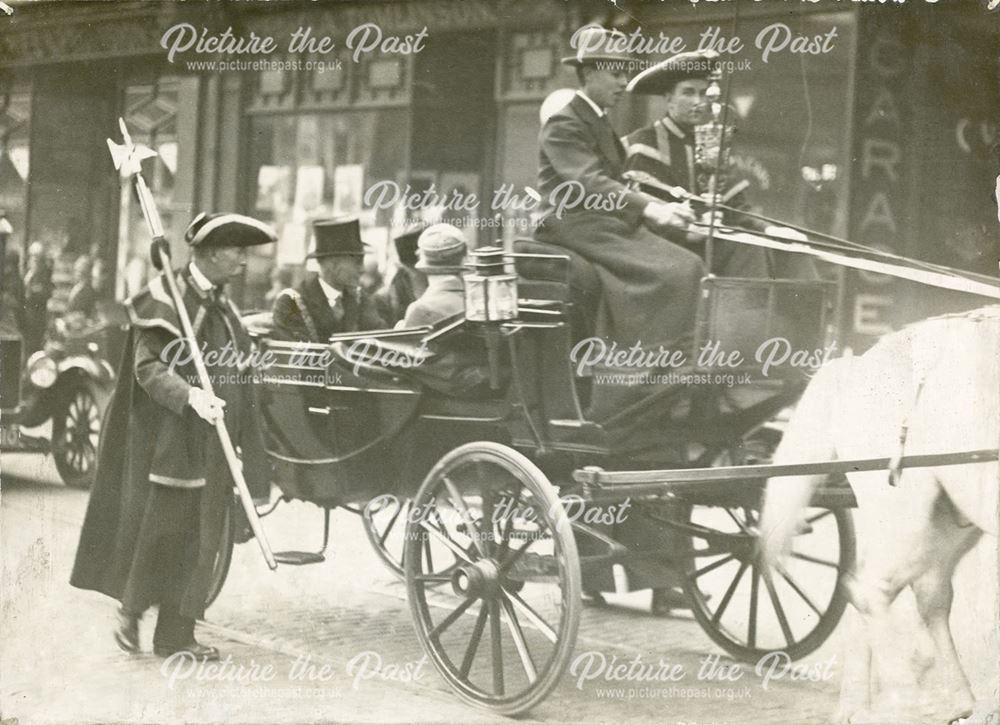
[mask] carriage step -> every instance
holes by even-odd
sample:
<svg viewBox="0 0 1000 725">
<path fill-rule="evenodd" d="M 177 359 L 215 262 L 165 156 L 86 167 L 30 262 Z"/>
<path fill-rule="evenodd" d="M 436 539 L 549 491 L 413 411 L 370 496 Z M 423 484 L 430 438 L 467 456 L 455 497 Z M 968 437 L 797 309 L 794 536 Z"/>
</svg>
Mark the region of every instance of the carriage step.
<svg viewBox="0 0 1000 725">
<path fill-rule="evenodd" d="M 298 566 L 320 563 L 325 561 L 325 557 L 323 553 L 315 552 L 293 551 L 274 552 L 274 557 L 277 563 Z"/>
</svg>

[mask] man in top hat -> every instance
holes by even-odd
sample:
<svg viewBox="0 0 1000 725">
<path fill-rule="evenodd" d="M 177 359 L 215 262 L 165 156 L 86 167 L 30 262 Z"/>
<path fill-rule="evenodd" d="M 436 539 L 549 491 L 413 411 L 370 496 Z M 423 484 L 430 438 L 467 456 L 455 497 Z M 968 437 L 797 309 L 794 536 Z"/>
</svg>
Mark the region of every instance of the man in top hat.
<svg viewBox="0 0 1000 725">
<path fill-rule="evenodd" d="M 606 51 L 626 36 L 618 32 L 592 27 L 577 32 L 577 54 L 562 61 L 575 67 L 580 86 L 569 103 L 548 118 L 540 133 L 539 185 L 544 199 L 536 239 L 570 249 L 593 264 L 601 282 L 603 296 L 596 323 L 596 334 L 627 349 L 638 344 L 644 348 L 673 347 L 693 332 L 702 264 L 698 256 L 662 238 L 661 229 L 685 225 L 693 214 L 682 204 L 665 202 L 643 192 L 628 190 L 622 178 L 628 157 L 607 116 L 625 92 L 628 70 L 635 61 L 629 57 Z M 629 393 L 624 386 L 594 386 L 589 417 L 597 422 L 620 409 Z M 598 210 L 581 204 L 560 210 L 552 196 L 569 187 L 582 189 L 589 198 L 610 203 L 610 210 Z"/>
<path fill-rule="evenodd" d="M 70 582 L 76 587 L 99 591 L 121 601 L 114 640 L 127 652 L 139 651 L 139 618 L 149 606 L 159 606 L 152 648 L 162 658 L 178 653 L 200 660 L 219 659 L 217 648 L 200 644 L 194 637 L 195 620 L 203 616 L 227 516 L 234 514 L 233 480 L 217 435 L 211 430 L 216 420 L 223 419 L 234 446 L 242 452 L 243 473 L 253 498 L 266 498 L 269 491 L 269 473 L 251 387 L 246 380 L 251 341 L 225 288 L 226 282 L 244 272 L 248 247 L 275 242 L 275 234 L 266 224 L 238 214 L 201 214 L 193 220 L 184 235 L 191 249 L 191 261 L 174 273 L 200 351 L 217 353 L 205 359 L 213 391 L 201 388 L 163 272 L 124 304 L 131 324 L 99 447 L 96 474 Z"/>
<path fill-rule="evenodd" d="M 313 222 L 315 250 L 306 257 L 316 259 L 320 269 L 319 275 L 307 277 L 298 287 L 286 289 L 278 295 L 273 307 L 273 321 L 276 334 L 290 340 L 326 343 L 333 334 L 385 328 L 389 326 L 379 312 L 377 302 L 360 287 L 364 258 L 364 246 L 361 239 L 358 218 L 332 218 Z"/>
<path fill-rule="evenodd" d="M 414 267 L 427 276 L 427 286 L 422 295 L 409 306 L 399 327 L 416 327 L 433 324 L 464 310 L 464 286 L 461 273 L 467 250 L 467 244 L 462 232 L 451 224 L 439 223 L 429 227 L 420 234 L 418 241 L 419 259 Z"/>
<path fill-rule="evenodd" d="M 402 320 L 410 304 L 423 294 L 428 282 L 425 274 L 415 268 L 418 260 L 417 246 L 419 238 L 426 226 L 420 225 L 394 238 L 394 244 L 397 254 L 398 268 L 385 292 L 385 296 L 392 313 L 393 322 Z"/>
<path fill-rule="evenodd" d="M 638 73 L 627 86 L 631 93 L 665 96 L 666 114 L 652 124 L 634 131 L 623 139 L 628 157 L 628 176 L 646 180 L 639 188 L 667 202 L 684 201 L 680 196 L 664 187 L 708 197 L 707 175 L 696 168 L 695 127 L 711 119 L 710 106 L 706 94 L 718 63 L 718 53 L 708 50 L 681 53 Z M 769 277 L 787 271 L 774 266 L 788 260 L 772 259 L 765 249 L 718 240 L 713 249 L 712 272 L 729 277 Z M 750 210 L 745 191 L 749 182 L 744 180 L 733 183 L 722 182 L 718 189 L 719 201 L 729 207 Z M 802 238 L 795 233 L 782 227 L 772 227 L 744 215 L 723 212 L 722 222 L 791 238 Z M 668 238 L 704 257 L 705 235 L 699 231 L 675 229 L 668 232 Z M 724 138 L 722 143 L 731 144 L 731 138 Z M 707 221 L 707 210 L 702 217 Z"/>
</svg>

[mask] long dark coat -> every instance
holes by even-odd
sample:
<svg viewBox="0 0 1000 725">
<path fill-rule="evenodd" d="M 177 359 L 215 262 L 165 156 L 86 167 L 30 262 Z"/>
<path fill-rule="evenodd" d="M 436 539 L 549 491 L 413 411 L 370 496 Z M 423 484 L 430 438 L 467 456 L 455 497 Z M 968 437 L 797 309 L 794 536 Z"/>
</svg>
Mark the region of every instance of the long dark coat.
<svg viewBox="0 0 1000 725">
<path fill-rule="evenodd" d="M 177 595 L 182 616 L 197 618 L 203 615 L 214 563 L 219 549 L 226 510 L 232 503 L 232 479 L 214 429 L 186 406 L 186 381 L 196 381 L 193 365 L 181 364 L 171 373 L 141 361 L 152 350 L 161 349 L 179 337 L 180 323 L 171 305 L 161 276 L 125 305 L 132 323 L 125 345 L 115 391 L 109 406 L 99 445 L 96 477 L 85 518 L 71 580 L 73 587 L 98 591 L 121 601 L 128 589 L 130 596 L 157 572 L 135 572 L 133 565 L 145 519 L 158 513 L 146 510 L 152 485 L 169 485 L 170 480 L 184 487 L 204 478 L 199 494 L 199 521 L 192 527 L 198 538 L 196 562 Z M 255 498 L 268 492 L 270 476 L 251 386 L 232 367 L 208 366 L 216 395 L 226 401 L 225 420 L 234 445 L 241 448 L 244 478 Z M 199 340 L 215 350 L 229 338 L 242 353 L 250 352 L 250 341 L 231 303 L 213 304 L 212 298 L 194 287 L 186 273 L 179 275 L 185 303 Z M 156 401 L 147 390 L 156 387 L 178 391 Z M 157 602 L 143 601 L 144 607 Z"/>
<path fill-rule="evenodd" d="M 578 96 L 547 121 L 540 133 L 539 183 L 543 195 L 544 215 L 536 234 L 537 239 L 572 249 L 594 265 L 602 283 L 603 300 L 596 324 L 596 334 L 630 347 L 638 342 L 647 347 L 672 343 L 692 333 L 703 267 L 697 256 L 655 234 L 642 224 L 642 211 L 647 203 L 657 200 L 646 194 L 628 191 L 621 180 L 627 162 L 624 148 L 607 120 L 599 117 L 586 101 Z M 579 181 L 585 192 L 606 199 L 621 200 L 620 209 L 596 212 L 579 206 L 565 210 L 560 219 L 559 210 L 550 203 L 560 184 Z"/>
</svg>

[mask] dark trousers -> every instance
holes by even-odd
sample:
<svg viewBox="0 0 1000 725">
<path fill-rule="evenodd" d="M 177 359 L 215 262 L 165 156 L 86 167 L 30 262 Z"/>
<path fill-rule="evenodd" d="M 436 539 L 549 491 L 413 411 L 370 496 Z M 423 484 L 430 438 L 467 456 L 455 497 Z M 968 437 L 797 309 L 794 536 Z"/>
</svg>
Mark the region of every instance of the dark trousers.
<svg viewBox="0 0 1000 725">
<path fill-rule="evenodd" d="M 122 609 L 134 615 L 139 615 L 152 605 L 160 605 L 154 637 L 154 646 L 186 645 L 193 640 L 195 619 L 180 615 L 181 603 L 198 561 L 201 490 L 177 488 L 151 483 L 146 507 L 128 580 L 122 602 Z"/>
</svg>

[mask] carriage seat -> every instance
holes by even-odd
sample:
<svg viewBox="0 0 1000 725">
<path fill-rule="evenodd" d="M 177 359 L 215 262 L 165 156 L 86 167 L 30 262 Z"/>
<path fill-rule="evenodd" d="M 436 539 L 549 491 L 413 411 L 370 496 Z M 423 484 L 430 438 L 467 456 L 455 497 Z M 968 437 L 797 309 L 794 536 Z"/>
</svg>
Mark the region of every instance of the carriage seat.
<svg viewBox="0 0 1000 725">
<path fill-rule="evenodd" d="M 593 265 L 577 253 L 567 248 L 537 241 L 529 238 L 519 238 L 513 242 L 513 252 L 520 254 L 539 254 L 564 256 L 569 259 L 568 270 L 561 264 L 554 264 L 551 259 L 516 258 L 516 267 L 519 278 L 519 296 L 526 298 L 561 301 L 570 305 L 569 314 L 573 340 L 579 340 L 593 335 L 601 291 L 600 279 Z"/>
</svg>

